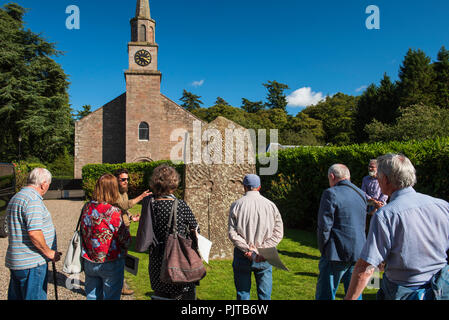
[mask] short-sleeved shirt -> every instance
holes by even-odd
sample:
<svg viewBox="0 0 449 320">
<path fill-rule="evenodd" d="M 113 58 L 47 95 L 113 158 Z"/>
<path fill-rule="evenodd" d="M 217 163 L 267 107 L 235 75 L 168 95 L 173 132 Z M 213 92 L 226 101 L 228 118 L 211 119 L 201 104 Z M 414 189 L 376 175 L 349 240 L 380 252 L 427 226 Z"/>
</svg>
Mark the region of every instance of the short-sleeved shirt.
<svg viewBox="0 0 449 320">
<path fill-rule="evenodd" d="M 446 253 L 449 248 L 449 203 L 441 199 L 434 198 L 417 192 L 411 187 L 396 191 L 392 195 L 390 203 L 378 210 L 371 221 L 368 237 L 360 257 L 371 265 L 376 266 L 385 261 L 386 265 L 385 272 L 389 280 L 401 286 L 420 286 L 425 284 L 442 268 L 447 264 L 447 257 Z"/>
<path fill-rule="evenodd" d="M 80 229 L 83 240 L 82 253 L 83 258 L 95 263 L 102 263 L 126 257 L 127 250 L 130 242 L 130 234 L 128 228 L 125 226 L 121 217 L 121 211 L 119 208 L 106 203 L 99 203 L 95 201 L 91 201 L 84 209 L 81 218 L 81 222 Z"/>
<path fill-rule="evenodd" d="M 43 255 L 32 243 L 28 233 L 31 231 L 42 230 L 47 246 L 56 251 L 56 233 L 51 216 L 44 203 L 42 197 L 37 191 L 30 187 L 25 187 L 12 198 L 9 203 L 7 209 L 9 234 L 8 236 L 9 244 L 6 255 L 5 266 L 13 270 L 19 270 L 30 269 L 45 264 L 47 261 Z"/>
</svg>

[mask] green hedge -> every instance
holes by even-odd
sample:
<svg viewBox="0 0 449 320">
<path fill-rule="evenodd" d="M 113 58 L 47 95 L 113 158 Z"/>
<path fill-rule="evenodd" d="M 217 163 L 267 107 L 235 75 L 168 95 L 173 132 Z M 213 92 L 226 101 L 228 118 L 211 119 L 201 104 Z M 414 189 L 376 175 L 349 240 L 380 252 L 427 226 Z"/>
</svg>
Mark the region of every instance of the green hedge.
<svg viewBox="0 0 449 320">
<path fill-rule="evenodd" d="M 412 141 L 404 143 L 396 142 L 355 145 L 340 147 L 304 147 L 282 150 L 279 153 L 278 173 L 272 176 L 262 176 L 262 194 L 276 203 L 282 214 L 285 225 L 292 228 L 299 228 L 314 231 L 316 227 L 316 219 L 322 192 L 328 187 L 327 170 L 333 163 L 342 163 L 348 166 L 351 172 L 351 181 L 360 187 L 362 179 L 367 173 L 369 160 L 390 152 L 403 153 L 411 160 L 417 171 L 417 183 L 415 187 L 417 191 L 447 200 L 449 196 L 449 179 L 447 171 L 449 167 L 449 138 L 442 138 L 437 140 L 417 142 Z"/>
<path fill-rule="evenodd" d="M 91 164 L 87 165 L 82 168 L 83 188 L 87 198 L 91 198 L 96 182 L 103 174 L 108 173 L 114 174 L 117 169 L 124 168 L 128 170 L 130 180 L 128 194 L 131 199 L 141 194 L 141 193 L 149 188 L 149 180 L 154 169 L 158 166 L 165 163 L 175 168 L 181 176 L 181 183 L 176 195 L 182 199 L 184 195 L 184 164 L 175 164 L 170 161 L 154 161 L 156 162 L 134 163 L 112 164 Z"/>
<path fill-rule="evenodd" d="M 31 162 L 22 161 L 18 162 L 12 162 L 15 166 L 16 182 L 16 192 L 20 191 L 20 189 L 26 185 L 26 182 L 29 174 L 33 169 L 38 168 L 47 168 L 46 164 L 35 162 Z"/>
</svg>

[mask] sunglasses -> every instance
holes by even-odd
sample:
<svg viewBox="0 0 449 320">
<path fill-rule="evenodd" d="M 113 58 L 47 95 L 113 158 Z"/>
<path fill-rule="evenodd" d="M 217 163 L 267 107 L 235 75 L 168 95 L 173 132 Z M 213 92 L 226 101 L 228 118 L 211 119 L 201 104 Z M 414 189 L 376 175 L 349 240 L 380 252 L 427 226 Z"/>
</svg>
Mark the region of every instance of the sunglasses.
<svg viewBox="0 0 449 320">
<path fill-rule="evenodd" d="M 122 182 L 129 181 L 129 178 L 119 178 L 119 181 Z"/>
</svg>

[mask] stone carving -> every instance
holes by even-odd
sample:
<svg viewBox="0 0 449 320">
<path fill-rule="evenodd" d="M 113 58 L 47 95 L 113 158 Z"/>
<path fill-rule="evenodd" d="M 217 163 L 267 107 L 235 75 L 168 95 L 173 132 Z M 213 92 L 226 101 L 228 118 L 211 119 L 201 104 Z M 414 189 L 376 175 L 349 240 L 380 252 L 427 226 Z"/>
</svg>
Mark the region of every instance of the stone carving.
<svg viewBox="0 0 449 320">
<path fill-rule="evenodd" d="M 245 135 L 235 135 L 233 150 L 229 150 L 229 143 L 226 147 L 226 134 L 234 130 L 246 131 L 246 129 L 223 117 L 219 117 L 214 121 L 201 127 L 203 140 L 201 144 L 203 160 L 209 158 L 213 163 L 187 163 L 185 171 L 185 199 L 191 208 L 199 223 L 202 234 L 213 242 L 210 259 L 222 259 L 231 258 L 234 248 L 228 237 L 228 218 L 230 205 L 244 194 L 242 182 L 244 175 L 257 172 L 255 166 L 250 157 L 253 146 L 251 140 L 247 140 Z M 230 160 L 231 152 L 234 156 L 233 164 L 218 163 L 212 161 L 219 158 L 219 153 L 224 161 L 226 155 Z M 219 132 L 222 138 L 221 149 L 219 141 L 213 140 L 220 138 Z M 245 154 L 244 161 L 235 160 Z M 246 144 L 239 144 L 244 140 Z"/>
</svg>

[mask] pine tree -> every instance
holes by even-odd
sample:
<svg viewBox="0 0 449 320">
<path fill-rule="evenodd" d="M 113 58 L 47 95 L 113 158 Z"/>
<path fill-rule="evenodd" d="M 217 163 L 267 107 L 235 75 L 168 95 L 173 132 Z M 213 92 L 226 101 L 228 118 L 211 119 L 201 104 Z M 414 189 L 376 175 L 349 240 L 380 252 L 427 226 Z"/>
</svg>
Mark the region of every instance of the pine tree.
<svg viewBox="0 0 449 320">
<path fill-rule="evenodd" d="M 285 93 L 284 95 L 284 90 L 289 89 L 288 85 L 283 84 L 276 81 L 267 81 L 269 82 L 262 85 L 266 88 L 267 88 L 268 92 L 267 98 L 266 107 L 270 109 L 280 109 L 286 111 L 286 107 L 288 103 L 287 100 Z"/>
<path fill-rule="evenodd" d="M 431 63 L 431 59 L 421 50 L 415 50 L 409 49 L 400 68 L 399 76 L 400 80 L 398 84 L 399 96 L 399 103 L 401 107 L 408 107 L 415 104 L 434 105 L 434 71 Z"/>
<path fill-rule="evenodd" d="M 265 106 L 262 101 L 253 102 L 245 98 L 242 98 L 242 104 L 241 108 L 245 111 L 249 113 L 255 113 L 261 110 L 265 110 Z"/>
<path fill-rule="evenodd" d="M 440 50 L 438 54 L 438 60 L 434 63 L 435 79 L 435 84 L 436 90 L 435 94 L 436 96 L 435 101 L 436 105 L 441 106 L 439 107 L 449 109 L 449 51 L 443 46 Z"/>
<path fill-rule="evenodd" d="M 184 88 L 182 97 L 179 99 L 183 102 L 181 105 L 183 108 L 190 112 L 199 109 L 201 104 L 203 104 L 203 103 L 200 99 L 201 97 L 192 93 L 187 91 Z"/>
<path fill-rule="evenodd" d="M 0 116 L 2 120 L 0 127 L 0 157 L 6 160 L 12 160 L 17 157 L 18 137 L 22 137 L 21 148 L 23 157 L 34 157 L 46 162 L 51 162 L 66 149 L 68 144 L 74 144 L 70 139 L 72 130 L 69 97 L 67 91 L 69 83 L 63 69 L 51 58 L 61 54 L 52 43 L 47 42 L 44 38 L 30 30 L 25 30 L 23 20 L 25 9 L 13 3 L 0 8 Z"/>
</svg>

